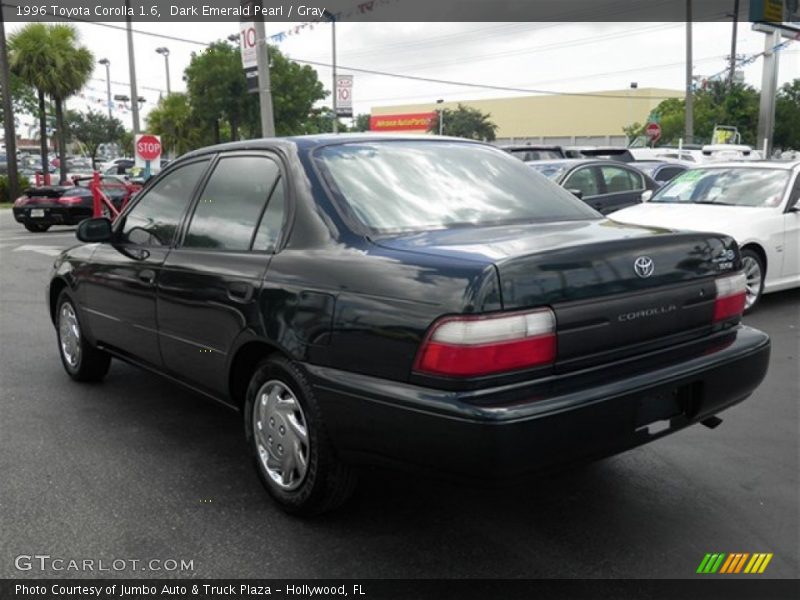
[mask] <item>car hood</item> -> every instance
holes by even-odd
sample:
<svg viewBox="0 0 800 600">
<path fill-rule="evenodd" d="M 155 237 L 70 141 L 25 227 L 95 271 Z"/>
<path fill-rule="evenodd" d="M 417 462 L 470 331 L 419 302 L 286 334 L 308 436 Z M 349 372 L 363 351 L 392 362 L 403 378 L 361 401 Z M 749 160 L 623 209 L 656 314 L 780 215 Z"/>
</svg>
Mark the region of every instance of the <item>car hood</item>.
<svg viewBox="0 0 800 600">
<path fill-rule="evenodd" d="M 728 234 L 736 238 L 754 221 L 774 213 L 776 209 L 703 204 L 647 202 L 612 213 L 608 217 L 613 220 L 623 223 L 680 230 L 689 230 L 714 231 Z"/>
</svg>

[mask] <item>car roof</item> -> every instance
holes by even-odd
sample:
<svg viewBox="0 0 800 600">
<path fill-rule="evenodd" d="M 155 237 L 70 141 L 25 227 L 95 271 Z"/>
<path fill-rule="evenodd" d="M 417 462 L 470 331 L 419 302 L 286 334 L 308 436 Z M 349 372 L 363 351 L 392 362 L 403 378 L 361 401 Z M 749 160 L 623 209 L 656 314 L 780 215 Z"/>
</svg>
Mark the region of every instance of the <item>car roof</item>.
<svg viewBox="0 0 800 600">
<path fill-rule="evenodd" d="M 534 166 L 552 166 L 575 167 L 583 165 L 604 166 L 616 166 L 635 165 L 635 163 L 625 162 L 616 160 L 602 159 L 591 157 L 573 158 L 530 161 L 525 163 Z"/>
<path fill-rule="evenodd" d="M 452 142 L 467 143 L 496 148 L 484 142 L 455 137 L 441 136 L 434 136 L 427 134 L 410 135 L 406 134 L 353 133 L 334 134 L 330 133 L 309 135 L 266 138 L 260 138 L 244 141 L 230 142 L 202 148 L 182 155 L 181 159 L 223 151 L 231 151 L 281 148 L 288 149 L 292 147 L 306 151 L 319 147 L 349 143 L 396 141 L 420 141 L 430 143 Z"/>
</svg>

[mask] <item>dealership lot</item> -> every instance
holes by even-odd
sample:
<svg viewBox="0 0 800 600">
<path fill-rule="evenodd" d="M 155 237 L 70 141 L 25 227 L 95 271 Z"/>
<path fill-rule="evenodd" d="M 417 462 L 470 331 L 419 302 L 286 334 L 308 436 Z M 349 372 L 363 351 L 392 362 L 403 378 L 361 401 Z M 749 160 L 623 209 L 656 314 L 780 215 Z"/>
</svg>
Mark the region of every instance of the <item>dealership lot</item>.
<svg viewBox="0 0 800 600">
<path fill-rule="evenodd" d="M 116 361 L 102 385 L 72 384 L 61 368 L 43 294 L 48 268 L 59 251 L 75 241 L 66 227 L 31 235 L 12 221 L 10 211 L 0 211 L 0 337 L 0 407 L 0 577 L 59 575 L 99 576 L 97 572 L 18 571 L 13 562 L 17 555 L 45 554 L 66 559 L 193 561 L 193 571 L 165 573 L 122 571 L 125 576 L 175 575 L 209 577 L 691 577 L 706 552 L 773 552 L 767 576 L 795 578 L 798 572 L 798 471 L 798 347 L 800 291 L 766 296 L 759 311 L 744 321 L 772 335 L 773 351 L 769 376 L 752 398 L 723 414 L 724 424 L 714 431 L 698 426 L 620 456 L 507 490 L 479 490 L 386 473 L 366 472 L 356 497 L 339 512 L 308 521 L 292 519 L 270 502 L 247 461 L 239 416 L 154 376 Z"/>
</svg>

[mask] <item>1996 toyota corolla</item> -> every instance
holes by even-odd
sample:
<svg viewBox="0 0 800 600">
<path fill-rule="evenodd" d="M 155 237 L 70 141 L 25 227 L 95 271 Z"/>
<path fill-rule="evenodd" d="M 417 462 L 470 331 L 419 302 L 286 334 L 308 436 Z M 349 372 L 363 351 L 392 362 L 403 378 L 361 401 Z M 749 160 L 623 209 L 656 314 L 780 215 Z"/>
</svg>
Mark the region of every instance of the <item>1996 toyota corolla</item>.
<svg viewBox="0 0 800 600">
<path fill-rule="evenodd" d="M 717 425 L 716 413 L 746 398 L 766 376 L 770 345 L 767 335 L 740 324 L 746 289 L 738 247 L 729 236 L 622 225 L 608 220 L 512 156 L 484 144 L 445 138 L 325 136 L 242 142 L 203 149 L 184 156 L 147 185 L 114 224 L 103 218 L 81 222 L 77 237 L 87 243 L 66 251 L 56 262 L 47 294 L 63 365 L 73 380 L 101 380 L 113 356 L 154 371 L 240 410 L 255 466 L 269 493 L 288 511 L 309 514 L 339 505 L 354 487 L 354 465 L 379 463 L 482 479 L 513 479 L 547 467 L 614 453 L 698 422 Z"/>
</svg>

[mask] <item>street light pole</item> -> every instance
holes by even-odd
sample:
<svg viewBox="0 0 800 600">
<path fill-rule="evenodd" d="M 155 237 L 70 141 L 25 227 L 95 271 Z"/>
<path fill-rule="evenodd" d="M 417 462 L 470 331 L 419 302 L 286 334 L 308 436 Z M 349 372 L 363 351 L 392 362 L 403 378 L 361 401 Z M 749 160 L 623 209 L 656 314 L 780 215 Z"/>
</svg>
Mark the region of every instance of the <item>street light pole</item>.
<svg viewBox="0 0 800 600">
<path fill-rule="evenodd" d="M 443 136 L 443 108 L 439 108 L 439 119 L 438 117 L 439 124 L 438 122 L 439 128 L 438 126 L 439 132 L 439 136 Z M 443 99 L 439 99 L 436 101 L 437 105 L 441 105 L 444 101 Z"/>
<path fill-rule="evenodd" d="M 110 78 L 110 61 L 106 58 L 104 58 L 100 60 L 99 59 L 98 63 L 105 66 L 106 70 L 107 96 L 107 103 L 108 113 L 109 119 L 113 118 L 112 111 L 111 85 Z"/>
<path fill-rule="evenodd" d="M 138 94 L 136 80 L 136 75 L 134 51 L 131 16 L 126 16 L 127 40 L 129 63 L 131 98 L 138 98 Z M 132 117 L 133 135 L 140 133 L 139 111 L 137 102 L 132 102 L 131 106 L 132 110 Z M 130 0 L 125 0 L 126 12 L 130 13 Z"/>
<path fill-rule="evenodd" d="M 170 52 L 167 47 L 160 47 L 156 49 L 156 53 L 163 55 L 165 60 L 166 82 L 167 91 L 167 95 L 171 94 L 170 78 L 169 65 L 169 58 Z"/>
</svg>

